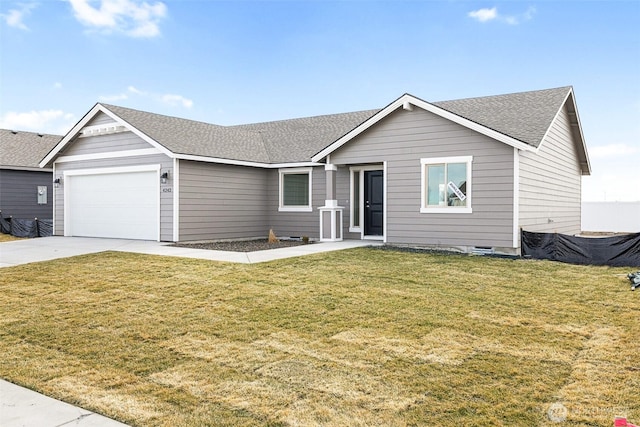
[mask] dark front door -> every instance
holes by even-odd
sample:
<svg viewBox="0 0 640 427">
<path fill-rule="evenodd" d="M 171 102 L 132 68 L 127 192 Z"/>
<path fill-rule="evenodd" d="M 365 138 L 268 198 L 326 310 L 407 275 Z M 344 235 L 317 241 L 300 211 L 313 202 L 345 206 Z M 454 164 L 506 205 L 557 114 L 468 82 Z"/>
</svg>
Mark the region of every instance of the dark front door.
<svg viewBox="0 0 640 427">
<path fill-rule="evenodd" d="M 373 171 L 364 171 L 364 236 L 383 236 L 383 214 L 384 210 L 383 201 L 384 201 L 383 174 L 383 170 L 377 170 Z"/>
</svg>

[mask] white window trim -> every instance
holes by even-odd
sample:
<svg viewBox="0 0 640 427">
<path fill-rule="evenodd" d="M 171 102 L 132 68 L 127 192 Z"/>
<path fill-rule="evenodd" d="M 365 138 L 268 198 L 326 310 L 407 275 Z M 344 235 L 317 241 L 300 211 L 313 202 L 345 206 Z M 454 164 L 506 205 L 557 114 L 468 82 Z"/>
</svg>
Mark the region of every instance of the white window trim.
<svg viewBox="0 0 640 427">
<path fill-rule="evenodd" d="M 349 232 L 353 232 L 362 233 L 362 220 L 363 215 L 361 211 L 360 202 L 362 198 L 363 188 L 363 172 L 362 168 L 358 167 L 350 167 L 350 194 L 349 198 L 350 202 L 349 207 L 350 211 L 349 216 L 350 217 L 349 224 Z M 358 174 L 359 180 L 359 186 L 360 200 L 356 201 L 355 199 L 354 186 L 354 176 Z M 360 225 L 356 226 L 354 224 L 354 212 L 357 202 L 359 210 L 358 221 Z"/>
<path fill-rule="evenodd" d="M 420 158 L 421 168 L 421 194 L 420 213 L 432 213 L 447 214 L 452 213 L 457 214 L 468 213 L 472 213 L 472 168 L 473 156 L 457 156 L 453 157 L 425 158 Z M 427 207 L 426 190 L 426 165 L 433 164 L 447 164 L 450 163 L 466 163 L 467 167 L 467 206 L 463 207 L 453 207 L 449 206 L 435 207 Z"/>
<path fill-rule="evenodd" d="M 309 168 L 293 168 L 279 169 L 279 205 L 278 212 L 313 212 L 312 202 L 313 204 L 312 197 L 313 196 L 312 189 L 313 168 L 307 167 Z M 308 173 L 309 177 L 308 187 L 309 203 L 308 205 L 300 206 L 284 206 L 283 201 L 283 177 L 287 174 L 300 174 L 302 173 Z"/>
<path fill-rule="evenodd" d="M 362 240 L 374 240 L 387 242 L 387 209 L 388 205 L 387 200 L 387 162 L 383 160 L 382 164 L 378 164 L 358 166 L 354 166 L 350 167 L 350 179 L 349 183 L 350 189 L 350 209 L 349 232 L 360 234 Z M 364 223 L 365 219 L 364 210 L 364 173 L 367 171 L 383 171 L 383 186 L 383 236 L 369 236 L 364 234 Z M 353 226 L 353 210 L 355 203 L 353 189 L 353 175 L 359 174 L 360 209 L 359 222 L 359 226 Z"/>
</svg>

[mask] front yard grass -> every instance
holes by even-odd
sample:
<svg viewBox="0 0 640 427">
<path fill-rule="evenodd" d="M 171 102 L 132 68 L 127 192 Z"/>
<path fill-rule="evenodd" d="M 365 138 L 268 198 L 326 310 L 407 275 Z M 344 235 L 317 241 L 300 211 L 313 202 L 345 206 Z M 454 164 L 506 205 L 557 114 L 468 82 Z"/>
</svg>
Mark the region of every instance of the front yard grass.
<svg viewBox="0 0 640 427">
<path fill-rule="evenodd" d="M 20 240 L 22 238 L 15 237 L 9 234 L 1 233 L 0 234 L 0 243 L 5 242 L 16 240 Z"/>
<path fill-rule="evenodd" d="M 617 414 L 640 423 L 640 294 L 629 291 L 628 269 L 571 265 L 549 262 L 401 252 L 363 248 L 253 265 L 246 265 L 110 252 L 0 269 L 0 377 L 136 426 L 275 425 L 371 426 L 386 425 L 545 426 L 611 426 Z"/>
</svg>

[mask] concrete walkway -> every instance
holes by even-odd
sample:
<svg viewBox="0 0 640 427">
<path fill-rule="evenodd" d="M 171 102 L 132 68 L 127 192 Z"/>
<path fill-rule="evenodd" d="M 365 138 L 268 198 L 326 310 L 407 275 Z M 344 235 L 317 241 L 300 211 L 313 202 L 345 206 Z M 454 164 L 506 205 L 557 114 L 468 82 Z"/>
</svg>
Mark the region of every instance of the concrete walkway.
<svg viewBox="0 0 640 427">
<path fill-rule="evenodd" d="M 318 253 L 381 244 L 375 241 L 347 240 L 339 242 L 326 242 L 245 253 L 184 248 L 171 246 L 171 243 L 133 240 L 69 237 L 52 236 L 40 238 L 18 240 L 0 243 L 0 267 L 9 267 L 33 262 L 37 262 L 106 251 L 115 251 L 203 259 L 217 261 L 244 263 L 257 263 Z"/>
<path fill-rule="evenodd" d="M 55 427 L 70 426 L 93 427 L 127 427 L 124 424 L 94 413 L 54 399 L 0 379 L 0 426 L 5 427 Z"/>
<path fill-rule="evenodd" d="M 381 245 L 381 242 L 350 240 L 339 242 L 327 242 L 246 253 L 219 251 L 173 247 L 169 243 L 129 240 L 69 237 L 50 237 L 18 240 L 0 243 L 0 267 L 8 267 L 31 263 L 106 251 L 128 252 L 219 261 L 243 263 L 255 263 L 365 246 Z M 51 398 L 0 379 L 0 427 L 55 427 L 70 426 L 93 427 L 126 427 L 126 425 L 94 413 Z"/>
</svg>

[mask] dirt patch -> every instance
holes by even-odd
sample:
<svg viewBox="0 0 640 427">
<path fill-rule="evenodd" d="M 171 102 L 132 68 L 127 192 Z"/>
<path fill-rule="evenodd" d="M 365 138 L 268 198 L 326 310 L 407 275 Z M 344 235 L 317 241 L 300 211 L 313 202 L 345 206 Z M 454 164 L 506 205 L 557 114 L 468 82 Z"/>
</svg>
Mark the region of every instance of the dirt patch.
<svg viewBox="0 0 640 427">
<path fill-rule="evenodd" d="M 256 240 L 236 241 L 203 242 L 191 243 L 178 243 L 171 246 L 198 249 L 226 251 L 239 252 L 250 252 L 275 249 L 303 245 L 312 243 L 306 243 L 301 240 L 282 240 L 275 242 L 270 242 L 266 239 L 260 239 Z"/>
</svg>

